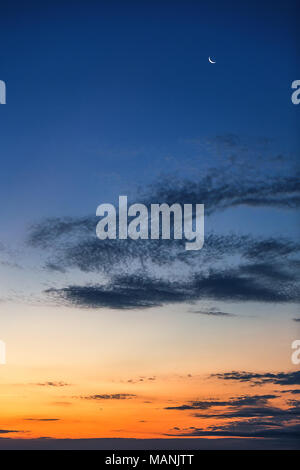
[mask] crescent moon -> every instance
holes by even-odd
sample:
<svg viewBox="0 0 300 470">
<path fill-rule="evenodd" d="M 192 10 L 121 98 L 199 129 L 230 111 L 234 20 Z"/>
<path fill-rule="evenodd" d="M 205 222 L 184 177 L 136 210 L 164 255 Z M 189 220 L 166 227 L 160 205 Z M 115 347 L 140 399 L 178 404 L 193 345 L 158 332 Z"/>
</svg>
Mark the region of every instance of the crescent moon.
<svg viewBox="0 0 300 470">
<path fill-rule="evenodd" d="M 216 62 L 217 61 L 213 61 L 210 57 L 208 59 L 211 64 L 215 64 Z"/>
</svg>

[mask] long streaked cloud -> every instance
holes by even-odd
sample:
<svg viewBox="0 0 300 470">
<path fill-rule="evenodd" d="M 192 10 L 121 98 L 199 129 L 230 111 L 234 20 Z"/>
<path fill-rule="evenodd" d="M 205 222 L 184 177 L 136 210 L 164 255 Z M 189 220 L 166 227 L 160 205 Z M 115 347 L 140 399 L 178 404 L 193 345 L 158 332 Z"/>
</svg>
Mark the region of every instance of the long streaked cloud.
<svg viewBox="0 0 300 470">
<path fill-rule="evenodd" d="M 195 426 L 181 429 L 177 427 L 172 430 L 168 435 L 187 436 L 212 436 L 235 437 L 276 437 L 281 438 L 300 437 L 300 404 L 299 400 L 288 400 L 284 407 L 275 406 L 269 403 L 272 400 L 278 398 L 278 395 L 254 395 L 232 398 L 226 401 L 206 400 L 197 402 L 190 402 L 189 404 L 165 408 L 168 410 L 197 411 L 191 415 L 196 419 L 200 419 L 226 420 L 225 424 L 216 424 L 203 428 Z"/>
<path fill-rule="evenodd" d="M 201 310 L 190 310 L 190 313 L 212 317 L 234 317 L 237 315 L 232 313 L 221 311 L 222 310 L 215 308 L 217 307 L 211 307 L 207 308 L 203 307 L 205 308 L 201 308 Z"/>
<path fill-rule="evenodd" d="M 167 410 L 183 410 L 181 411 L 190 410 L 206 410 L 210 408 L 221 407 L 228 407 L 253 406 L 262 405 L 266 404 L 269 400 L 277 398 L 277 395 L 270 394 L 268 395 L 248 395 L 230 398 L 230 399 L 226 401 L 214 400 L 210 400 L 192 401 L 186 404 L 175 406 L 164 407 Z"/>
<path fill-rule="evenodd" d="M 196 310 L 198 311 L 192 311 L 191 313 L 208 316 L 215 317 L 232 317 L 237 316 L 234 314 L 225 312 L 215 309 L 210 309 L 206 311 L 202 310 L 203 311 Z"/>
<path fill-rule="evenodd" d="M 24 421 L 29 421 L 46 422 L 51 422 L 53 421 L 54 422 L 62 420 L 59 418 L 24 418 Z"/>
<path fill-rule="evenodd" d="M 144 377 L 146 376 L 141 376 L 141 377 L 130 379 L 127 380 L 127 383 L 136 384 L 138 384 L 148 382 L 154 382 L 156 380 L 156 376 Z"/>
<path fill-rule="evenodd" d="M 300 298 L 299 286 L 286 266 L 282 267 L 273 264 L 273 272 L 270 265 L 268 270 L 265 264 L 260 276 L 258 265 L 242 265 L 217 271 L 210 270 L 205 273 L 194 273 L 190 278 L 179 281 L 174 281 L 151 277 L 147 274 L 114 276 L 106 284 L 72 285 L 62 288 L 50 288 L 44 292 L 63 303 L 86 308 L 107 308 L 124 309 L 147 308 L 169 304 L 188 302 L 192 303 L 198 300 L 281 302 L 299 302 Z"/>
<path fill-rule="evenodd" d="M 52 387 L 63 387 L 68 386 L 71 384 L 61 381 L 48 381 L 44 382 L 41 382 L 33 384 L 39 386 Z"/>
<path fill-rule="evenodd" d="M 196 413 L 192 416 L 199 418 L 232 419 L 257 418 L 265 418 L 272 419 L 272 423 L 284 422 L 288 421 L 292 421 L 300 418 L 300 406 L 293 406 L 289 408 L 283 408 L 272 406 L 262 406 L 246 406 L 238 407 L 217 413 L 213 412 L 209 414 Z"/>
<path fill-rule="evenodd" d="M 223 409 L 216 412 L 217 405 L 213 404 L 207 408 L 199 408 L 200 410 L 204 410 L 214 408 L 208 413 L 201 413 L 197 412 L 193 414 L 194 417 L 201 418 L 232 419 L 266 419 L 274 425 L 279 425 L 285 422 L 292 421 L 299 421 L 300 417 L 300 401 L 295 399 L 286 400 L 285 407 L 275 406 L 269 402 L 279 397 L 277 395 L 256 395 L 252 396 L 237 397 L 237 399 L 231 399 L 221 405 Z M 196 406 L 195 408 L 191 408 L 197 410 Z"/>
<path fill-rule="evenodd" d="M 234 381 L 251 383 L 257 385 L 262 385 L 268 383 L 279 385 L 300 385 L 300 371 L 271 373 L 270 372 L 264 373 L 257 373 L 241 371 L 233 371 L 222 373 L 212 374 L 211 377 L 215 377 L 221 380 L 230 381 Z"/>
<path fill-rule="evenodd" d="M 250 422 L 238 422 L 234 421 L 231 423 L 220 426 L 212 426 L 207 429 L 192 427 L 186 430 L 173 432 L 167 434 L 168 436 L 193 437 L 211 436 L 234 437 L 269 438 L 290 439 L 292 438 L 299 439 L 300 435 L 300 424 L 290 425 L 286 426 L 282 425 L 282 426 L 270 423 L 256 421 L 256 422 L 248 421 Z"/>
<path fill-rule="evenodd" d="M 112 268 L 114 264 L 131 263 L 133 259 L 149 261 L 159 264 L 171 263 L 181 257 L 181 261 L 188 263 L 195 259 L 195 253 L 185 253 L 184 242 L 177 240 L 135 240 L 97 240 L 95 230 L 98 220 L 94 215 L 84 217 L 67 217 L 47 219 L 32 226 L 28 236 L 28 244 L 33 247 L 54 250 L 46 264 L 49 269 L 61 271 L 70 268 L 78 268 L 86 272 L 101 271 Z M 137 196 L 138 200 L 148 206 L 152 203 L 204 203 L 206 215 L 230 207 L 241 205 L 260 205 L 270 206 L 272 200 L 275 207 L 293 208 L 298 207 L 300 199 L 300 179 L 296 176 L 273 176 L 259 182 L 256 178 L 251 179 L 214 169 L 198 181 L 175 180 L 169 177 L 147 188 L 144 194 Z M 290 254 L 295 250 L 299 251 L 299 245 L 285 239 L 261 239 L 248 236 L 206 234 L 204 248 L 197 254 L 201 263 L 229 255 L 239 254 L 249 259 L 263 258 Z"/>
<path fill-rule="evenodd" d="M 147 308 L 158 306 L 168 303 L 186 302 L 190 300 L 193 293 L 189 287 L 164 281 L 134 276 L 123 276 L 115 278 L 112 282 L 107 285 L 71 286 L 61 289 L 48 289 L 46 292 L 65 303 L 80 307 L 89 308 L 99 308 L 103 307 L 117 309 L 124 309 Z"/>
<path fill-rule="evenodd" d="M 0 434 L 16 433 L 23 432 L 25 431 L 16 430 L 0 429 Z"/>
<path fill-rule="evenodd" d="M 183 240 L 98 240 L 94 232 L 96 223 L 88 236 L 73 240 L 67 236 L 67 240 L 55 243 L 53 247 L 49 248 L 47 260 L 44 265 L 48 270 L 63 272 L 70 269 L 78 269 L 86 273 L 101 273 L 107 276 L 110 273 L 126 272 L 134 270 L 139 272 L 146 267 L 151 270 L 151 266 L 163 273 L 170 268 L 174 270 L 180 266 L 185 266 L 194 273 L 201 266 L 203 271 L 212 265 L 221 264 L 225 266 L 230 264 L 233 257 L 244 261 L 243 273 L 252 276 L 257 275 L 281 280 L 285 274 L 288 280 L 295 276 L 299 269 L 297 257 L 300 251 L 300 244 L 287 238 L 255 237 L 248 235 L 219 235 L 207 232 L 203 249 L 197 252 L 185 252 Z M 284 255 L 286 262 L 286 268 L 284 269 L 280 260 Z M 50 225 L 48 231 L 52 230 Z"/>
<path fill-rule="evenodd" d="M 94 400 L 98 401 L 105 400 L 125 400 L 134 398 L 138 397 L 134 394 L 126 393 L 117 393 L 113 394 L 96 394 L 84 396 L 79 397 L 86 400 Z"/>
<path fill-rule="evenodd" d="M 299 175 L 287 176 L 276 175 L 261 179 L 256 178 L 251 180 L 240 175 L 222 173 L 222 169 L 212 169 L 199 182 L 164 179 L 153 185 L 150 192 L 149 203 L 158 203 L 163 201 L 169 204 L 183 201 L 186 203 L 195 204 L 201 202 L 205 204 L 207 215 L 232 207 L 243 205 L 257 207 L 271 207 L 287 209 L 295 209 L 300 207 L 300 192 Z"/>
<path fill-rule="evenodd" d="M 231 172 L 225 172 L 220 169 L 211 169 L 199 181 L 181 180 L 167 177 L 146 188 L 144 194 L 138 195 L 140 202 L 149 206 L 153 203 L 172 203 L 189 204 L 204 203 L 206 215 L 231 207 L 235 207 L 239 205 L 272 207 L 288 209 L 294 209 L 300 207 L 300 175 L 285 176 L 279 175 L 265 177 L 261 179 L 245 177 L 241 174 L 236 175 Z M 70 238 L 77 238 L 87 236 L 95 230 L 96 217 L 90 216 L 83 217 L 71 217 L 47 219 L 42 222 L 32 226 L 28 238 L 28 242 L 31 246 L 48 247 L 61 240 L 66 236 Z"/>
</svg>

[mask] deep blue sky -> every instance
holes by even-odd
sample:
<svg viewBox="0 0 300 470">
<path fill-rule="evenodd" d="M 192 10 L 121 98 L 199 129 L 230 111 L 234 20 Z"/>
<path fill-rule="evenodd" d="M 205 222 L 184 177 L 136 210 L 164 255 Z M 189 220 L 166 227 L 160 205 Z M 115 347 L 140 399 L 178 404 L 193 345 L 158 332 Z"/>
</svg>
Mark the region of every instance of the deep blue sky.
<svg viewBox="0 0 300 470">
<path fill-rule="evenodd" d="M 300 110 L 291 104 L 291 82 L 299 77 L 297 61 L 296 1 L 274 2 L 224 1 L 210 2 L 116 1 L 56 2 L 2 2 L 0 25 L 0 78 L 7 83 L 7 105 L 0 107 L 1 146 L 0 205 L 7 227 L 44 216 L 93 213 L 99 203 L 110 200 L 133 184 L 142 185 L 155 178 L 158 172 L 173 169 L 166 156 L 173 155 L 186 166 L 188 157 L 193 151 L 185 142 L 231 133 L 244 136 L 276 138 L 279 152 L 297 150 L 297 121 Z M 208 64 L 208 55 L 218 62 L 214 65 Z"/>
</svg>

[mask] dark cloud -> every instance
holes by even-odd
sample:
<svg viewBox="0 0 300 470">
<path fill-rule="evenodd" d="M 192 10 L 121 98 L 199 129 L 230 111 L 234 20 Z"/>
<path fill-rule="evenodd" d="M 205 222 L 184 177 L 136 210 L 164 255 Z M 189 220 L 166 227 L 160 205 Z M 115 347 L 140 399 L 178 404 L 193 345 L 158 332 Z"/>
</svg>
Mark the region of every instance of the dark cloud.
<svg viewBox="0 0 300 470">
<path fill-rule="evenodd" d="M 241 273 L 244 273 L 245 275 L 256 276 L 260 278 L 269 279 L 275 281 L 292 281 L 295 275 L 291 272 L 283 269 L 278 265 L 274 265 L 270 263 L 253 263 L 251 264 L 246 264 L 239 267 Z"/>
<path fill-rule="evenodd" d="M 231 407 L 250 406 L 254 406 L 266 404 L 269 400 L 277 398 L 277 395 L 254 395 L 250 396 L 246 395 L 247 396 L 242 396 L 231 398 L 227 401 L 211 400 L 197 401 L 193 401 L 183 405 L 166 407 L 165 409 L 170 410 L 205 410 L 210 408 L 221 407 Z"/>
<path fill-rule="evenodd" d="M 151 381 L 155 381 L 156 379 L 156 377 L 154 376 L 150 377 L 141 377 L 134 379 L 128 379 L 127 382 L 130 383 L 134 384 L 139 383 Z"/>
<path fill-rule="evenodd" d="M 300 297 L 298 285 L 291 283 L 282 282 L 282 279 L 276 283 L 265 278 L 265 273 L 260 277 L 256 275 L 245 274 L 243 265 L 236 268 L 231 268 L 221 271 L 215 272 L 211 270 L 209 275 L 203 276 L 203 274 L 195 274 L 194 281 L 195 291 L 198 298 L 215 300 L 242 301 L 281 302 L 292 302 L 299 301 Z"/>
<path fill-rule="evenodd" d="M 33 247 L 51 250 L 50 257 L 46 262 L 46 266 L 49 270 L 62 272 L 69 268 L 78 268 L 86 272 L 111 272 L 112 268 L 120 269 L 120 264 L 131 265 L 134 260 L 142 264 L 150 261 L 160 265 L 168 264 L 178 261 L 185 263 L 201 262 L 201 264 L 237 254 L 246 259 L 259 260 L 260 264 L 258 268 L 261 276 L 264 269 L 267 276 L 272 276 L 272 269 L 263 265 L 264 261 L 273 257 L 278 257 L 299 251 L 299 244 L 289 240 L 276 238 L 258 239 L 248 236 L 206 234 L 204 248 L 197 253 L 185 252 L 184 241 L 176 240 L 102 240 L 97 240 L 95 232 L 98 218 L 92 215 L 84 217 L 67 217 L 47 219 L 32 226 L 28 236 L 28 244 Z M 298 207 L 300 200 L 300 186 L 298 176 L 269 176 L 261 179 L 245 177 L 241 174 L 235 175 L 230 167 L 229 172 L 212 169 L 199 181 L 178 180 L 168 177 L 146 188 L 145 192 L 136 196 L 136 201 L 144 203 L 149 207 L 153 203 L 204 203 L 206 215 L 223 209 L 240 205 L 269 206 L 288 208 Z M 225 142 L 236 142 L 238 138 L 230 135 L 225 138 Z"/>
<path fill-rule="evenodd" d="M 300 418 L 300 406 L 293 406 L 289 408 L 285 409 L 277 407 L 267 406 L 238 406 L 234 409 L 231 409 L 224 411 L 216 413 L 216 412 L 208 414 L 196 413 L 192 416 L 199 418 L 235 419 L 250 418 L 257 418 L 255 417 L 264 418 L 275 418 L 277 423 L 280 422 L 284 422 L 294 420 Z M 272 424 L 275 420 L 273 419 Z"/>
<path fill-rule="evenodd" d="M 278 385 L 300 385 L 300 371 L 289 372 L 269 373 L 256 373 L 241 371 L 233 371 L 231 372 L 212 374 L 211 377 L 215 377 L 222 380 L 232 380 L 242 382 L 247 382 L 252 383 L 256 385 L 262 385 L 266 383 L 270 383 Z"/>
<path fill-rule="evenodd" d="M 65 236 L 76 238 L 81 235 L 89 235 L 89 233 L 95 229 L 96 217 L 88 217 L 76 217 L 50 218 L 46 219 L 40 223 L 35 224 L 30 227 L 29 235 L 27 240 L 30 246 L 45 248 L 49 247 L 58 242 L 58 239 L 62 238 Z"/>
<path fill-rule="evenodd" d="M 298 261 L 296 257 L 300 250 L 300 243 L 284 237 L 260 237 L 248 235 L 206 233 L 204 247 L 198 251 L 185 251 L 185 240 L 98 240 L 95 231 L 98 219 L 94 216 L 47 219 L 31 227 L 27 243 L 32 247 L 41 249 L 46 253 L 45 267 L 50 271 L 64 272 L 69 269 L 78 269 L 86 273 L 102 274 L 89 285 L 69 284 L 60 288 L 47 289 L 47 293 L 64 303 L 82 307 L 97 308 L 102 307 L 122 309 L 147 308 L 171 303 L 194 302 L 198 300 L 281 302 L 300 302 Z M 198 181 L 178 180 L 170 177 L 146 188 L 144 192 L 137 195 L 136 201 L 149 205 L 153 203 L 204 203 L 206 215 L 232 207 L 244 205 L 292 209 L 300 205 L 300 187 L 298 175 L 278 175 L 258 178 L 249 175 L 245 177 L 243 173 L 235 174 L 232 167 L 223 171 L 211 169 Z M 229 146 L 238 146 L 238 136 L 217 137 L 217 142 Z M 206 315 L 225 316 L 225 312 L 200 312 Z M 171 280 L 170 273 L 181 273 L 181 279 Z"/>
<path fill-rule="evenodd" d="M 300 318 L 294 318 L 293 321 L 298 322 L 300 322 Z"/>
<path fill-rule="evenodd" d="M 129 268 L 135 262 L 141 265 L 148 261 L 160 265 L 172 263 L 181 255 L 183 262 L 187 263 L 189 257 L 182 257 L 185 253 L 184 245 L 182 241 L 175 240 L 164 240 L 162 244 L 160 240 L 100 240 L 96 238 L 95 230 L 98 219 L 94 218 L 93 228 L 86 237 L 80 237 L 75 239 L 69 238 L 66 240 L 59 239 L 54 245 L 49 247 L 50 257 L 45 264 L 45 268 L 51 271 L 63 272 L 71 268 L 77 268 L 84 272 L 100 272 L 107 273 L 114 269 L 119 271 L 120 267 Z M 51 224 L 49 224 L 49 229 L 51 232 Z"/>
<path fill-rule="evenodd" d="M 199 310 L 191 311 L 191 313 L 209 316 L 216 317 L 234 317 L 237 315 L 230 313 L 221 311 L 215 308 L 210 308 L 212 309 L 203 310 Z"/>
<path fill-rule="evenodd" d="M 246 178 L 239 174 L 235 175 L 232 171 L 228 173 L 215 169 L 211 169 L 199 182 L 183 180 L 185 181 L 171 179 L 167 177 L 151 187 L 149 191 L 149 203 L 160 203 L 161 201 L 171 204 L 181 202 L 193 204 L 201 202 L 205 204 L 206 212 L 207 215 L 232 207 L 243 205 L 257 207 L 273 207 L 287 209 L 297 209 L 300 205 L 300 181 L 298 173 L 292 176 L 269 176 L 269 178 L 253 178 L 253 180 Z"/>
<path fill-rule="evenodd" d="M 60 419 L 58 418 L 24 418 L 25 421 L 34 421 L 45 422 L 60 421 Z"/>
<path fill-rule="evenodd" d="M 300 179 L 298 173 L 291 176 L 278 175 L 258 178 L 245 178 L 243 174 L 234 174 L 231 168 L 223 170 L 212 168 L 199 181 L 177 180 L 169 176 L 147 187 L 143 195 L 138 195 L 139 201 L 149 206 L 153 203 L 188 203 L 192 204 L 201 203 L 205 204 L 206 215 L 231 207 L 242 205 L 255 206 L 276 207 L 291 209 L 299 207 L 300 203 Z M 27 242 L 32 246 L 45 248 L 57 244 L 59 240 L 79 238 L 89 236 L 94 231 L 98 219 L 94 216 L 80 217 L 50 218 L 31 226 Z M 232 143 L 237 141 L 237 137 L 229 136 L 225 140 Z"/>
<path fill-rule="evenodd" d="M 300 409 L 300 400 L 294 399 L 290 400 L 288 400 L 289 405 L 290 405 L 298 409 L 299 411 Z"/>
<path fill-rule="evenodd" d="M 163 305 L 165 303 L 175 303 L 189 301 L 193 293 L 190 289 L 179 284 L 159 280 L 151 279 L 135 276 L 120 276 L 113 280 L 113 282 L 107 286 L 96 285 L 94 286 L 72 286 L 62 289 L 50 289 L 45 292 L 55 296 L 75 306 L 95 308 L 104 307 L 122 309 L 146 308 Z"/>
<path fill-rule="evenodd" d="M 271 406 L 269 401 L 278 398 L 278 395 L 246 395 L 244 396 L 231 398 L 226 401 L 209 400 L 197 402 L 190 402 L 189 404 L 176 407 L 169 407 L 165 409 L 192 410 L 199 410 L 191 416 L 198 419 L 228 420 L 223 424 L 212 425 L 205 429 L 197 427 L 184 428 L 175 433 L 173 428 L 172 432 L 167 435 L 190 436 L 199 436 L 248 437 L 276 438 L 281 439 L 296 438 L 300 438 L 300 400 L 288 400 L 284 407 Z M 281 381 L 283 379 L 282 374 L 278 374 Z M 290 392 L 289 389 L 284 392 Z"/>
<path fill-rule="evenodd" d="M 278 395 L 247 395 L 231 398 L 225 401 L 210 400 L 198 401 L 194 401 L 184 405 L 168 407 L 164 409 L 170 410 L 197 411 L 191 415 L 196 419 L 231 420 L 235 420 L 225 424 L 210 426 L 206 429 L 196 427 L 192 427 L 181 430 L 175 435 L 184 436 L 209 436 L 264 437 L 272 437 L 273 434 L 279 438 L 292 435 L 295 437 L 294 431 L 300 427 L 300 400 L 288 400 L 285 407 L 271 406 L 270 401 L 278 398 Z"/>
<path fill-rule="evenodd" d="M 264 271 L 260 277 L 257 272 L 250 274 L 245 273 L 245 265 L 221 271 L 210 270 L 205 273 L 195 273 L 189 279 L 185 279 L 180 282 L 155 278 L 145 275 L 132 275 L 114 276 L 108 283 L 82 286 L 78 285 L 71 285 L 60 289 L 52 288 L 45 291 L 48 295 L 63 303 L 86 308 L 108 308 L 123 309 L 146 308 L 155 307 L 167 304 L 188 302 L 192 303 L 198 300 L 243 301 L 278 302 L 298 302 L 300 298 L 299 285 L 294 282 L 288 282 L 284 267 L 281 279 L 279 275 L 279 266 L 277 269 L 276 282 L 273 275 L 270 280 Z"/>
<path fill-rule="evenodd" d="M 278 237 L 274 238 L 270 237 L 271 238 L 259 239 L 248 239 L 248 243 L 244 244 L 244 251 L 242 251 L 242 255 L 243 255 L 250 260 L 256 260 L 260 262 L 260 266 L 263 267 L 262 262 L 265 260 L 270 261 L 274 259 L 280 259 L 284 256 L 287 256 L 299 252 L 300 248 L 299 243 L 293 241 L 285 238 Z M 295 260 L 296 264 L 298 264 L 300 260 Z M 266 272 L 271 273 L 268 269 Z"/>
<path fill-rule="evenodd" d="M 0 429 L 0 434 L 5 434 L 12 433 L 23 432 L 25 431 L 14 430 Z"/>
<path fill-rule="evenodd" d="M 136 396 L 135 394 L 123 393 L 119 393 L 115 394 L 97 394 L 79 397 L 86 400 L 124 400 L 129 399 L 136 398 Z"/>
<path fill-rule="evenodd" d="M 249 422 L 234 422 L 220 426 L 212 426 L 207 429 L 199 428 L 194 428 L 180 432 L 167 434 L 170 436 L 178 436 L 182 437 L 185 436 L 189 437 L 212 436 L 237 437 L 268 438 L 289 439 L 293 438 L 298 439 L 300 436 L 300 424 L 285 426 L 277 426 L 277 425 L 255 422 L 257 423 Z"/>
<path fill-rule="evenodd" d="M 62 387 L 71 385 L 62 381 L 47 381 L 46 382 L 36 383 L 35 385 L 42 386 L 57 387 Z"/>
<path fill-rule="evenodd" d="M 225 235 L 220 235 L 213 233 L 206 233 L 204 246 L 200 251 L 186 252 L 184 240 L 98 240 L 95 231 L 97 220 L 94 216 L 89 225 L 91 230 L 87 231 L 83 224 L 81 236 L 77 235 L 78 225 L 75 223 L 76 229 L 75 234 L 66 237 L 64 232 L 59 238 L 56 234 L 56 221 L 47 220 L 38 226 L 31 235 L 35 241 L 33 242 L 35 247 L 47 248 L 50 258 L 44 263 L 47 270 L 63 272 L 71 268 L 77 268 L 84 272 L 97 272 L 108 273 L 115 269 L 119 272 L 121 266 L 127 269 L 137 262 L 138 268 L 150 263 L 163 267 L 179 262 L 196 269 L 199 265 L 203 266 L 218 262 L 227 263 L 231 257 L 238 256 L 253 265 L 245 266 L 245 273 L 254 276 L 256 272 L 269 278 L 282 279 L 284 275 L 289 279 L 292 275 L 289 270 L 293 272 L 298 268 L 294 264 L 297 260 L 287 259 L 289 269 L 284 270 L 282 264 L 276 265 L 282 256 L 292 257 L 300 251 L 300 244 L 286 238 L 266 238 L 235 234 Z M 43 238 L 41 234 L 53 231 L 55 235 Z"/>
</svg>

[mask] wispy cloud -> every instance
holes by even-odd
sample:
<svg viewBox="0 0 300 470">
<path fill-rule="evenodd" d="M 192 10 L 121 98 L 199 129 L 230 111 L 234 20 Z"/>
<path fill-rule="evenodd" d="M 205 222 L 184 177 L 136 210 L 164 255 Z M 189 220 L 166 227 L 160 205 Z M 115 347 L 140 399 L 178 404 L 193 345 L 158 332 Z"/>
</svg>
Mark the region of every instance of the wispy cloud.
<svg viewBox="0 0 300 470">
<path fill-rule="evenodd" d="M 38 386 L 53 387 L 63 387 L 71 385 L 67 383 L 62 381 L 45 381 L 47 382 L 42 382 L 36 383 L 34 384 Z"/>
<path fill-rule="evenodd" d="M 216 308 L 213 307 L 209 309 L 196 310 L 192 310 L 191 313 L 197 314 L 214 317 L 234 317 L 237 315 L 230 313 L 221 311 Z"/>
<path fill-rule="evenodd" d="M 136 398 L 136 396 L 135 394 L 123 393 L 117 393 L 115 394 L 97 394 L 91 395 L 83 396 L 79 397 L 86 400 L 112 400 L 125 400 L 129 399 Z"/>
<path fill-rule="evenodd" d="M 177 261 L 179 256 L 181 262 L 190 263 L 195 259 L 195 253 L 186 253 L 183 242 L 179 240 L 162 241 L 156 240 L 106 240 L 100 241 L 96 238 L 95 229 L 98 219 L 93 215 L 83 217 L 72 217 L 50 218 L 33 225 L 30 230 L 27 241 L 30 246 L 49 250 L 51 253 L 46 265 L 48 269 L 61 271 L 74 267 L 86 272 L 108 272 L 116 265 L 137 262 L 150 261 L 160 266 Z M 300 206 L 300 179 L 295 172 L 288 176 L 280 173 L 272 175 L 262 175 L 258 178 L 256 174 L 245 177 L 244 170 L 235 173 L 234 166 L 209 169 L 206 174 L 196 181 L 175 178 L 168 176 L 147 187 L 143 193 L 136 195 L 137 200 L 149 206 L 153 203 L 204 203 L 206 216 L 225 209 L 242 205 L 246 206 L 279 207 L 286 209 L 294 209 Z M 245 258 L 258 259 L 262 262 L 268 257 L 290 254 L 295 250 L 299 251 L 299 245 L 292 241 L 282 239 L 260 239 L 249 236 L 225 235 L 212 234 L 206 234 L 205 246 L 197 255 L 197 261 L 203 262 L 233 254 L 239 254 Z"/>
<path fill-rule="evenodd" d="M 156 380 L 156 376 L 146 377 L 142 376 L 144 377 L 140 377 L 132 379 L 128 379 L 127 382 L 128 383 L 134 384 L 148 382 L 152 382 Z"/>
<path fill-rule="evenodd" d="M 62 272 L 76 268 L 85 273 L 92 273 L 94 280 L 88 284 L 69 283 L 64 286 L 47 289 L 46 293 L 57 301 L 79 307 L 128 309 L 145 308 L 173 303 L 194 302 L 198 300 L 225 301 L 300 302 L 299 277 L 299 259 L 300 245 L 298 241 L 284 237 L 266 237 L 235 233 L 227 234 L 206 233 L 204 247 L 197 252 L 185 252 L 184 240 L 97 240 L 95 230 L 98 219 L 94 216 L 80 217 L 67 217 L 47 219 L 31 227 L 28 237 L 29 246 L 43 250 L 46 254 L 45 265 L 48 270 Z M 237 206 L 271 207 L 285 209 L 294 209 L 300 206 L 300 180 L 295 171 L 285 174 L 280 171 L 258 175 L 251 172 L 246 176 L 243 168 L 236 169 L 236 165 L 230 165 L 223 168 L 210 168 L 199 180 L 188 180 L 168 177 L 148 186 L 136 196 L 138 201 L 148 206 L 153 203 L 204 203 L 206 216 Z M 216 141 L 217 145 L 240 147 L 238 136 L 219 136 Z M 226 311 L 200 311 L 203 315 L 230 316 Z"/>
<path fill-rule="evenodd" d="M 295 209 L 299 207 L 300 203 L 300 194 L 299 175 L 287 176 L 274 175 L 267 178 L 256 178 L 252 180 L 244 177 L 240 174 L 222 172 L 222 168 L 218 170 L 212 169 L 199 182 L 175 180 L 168 178 L 160 181 L 152 186 L 150 192 L 150 201 L 154 203 L 163 201 L 170 204 L 182 201 L 193 204 L 198 203 L 201 201 L 205 204 L 207 215 L 232 207 L 243 205 L 258 207 L 273 207 L 287 209 Z"/>
<path fill-rule="evenodd" d="M 25 421 L 31 421 L 46 422 L 59 421 L 62 419 L 58 418 L 24 418 Z"/>
</svg>

